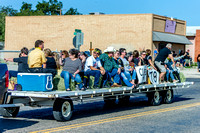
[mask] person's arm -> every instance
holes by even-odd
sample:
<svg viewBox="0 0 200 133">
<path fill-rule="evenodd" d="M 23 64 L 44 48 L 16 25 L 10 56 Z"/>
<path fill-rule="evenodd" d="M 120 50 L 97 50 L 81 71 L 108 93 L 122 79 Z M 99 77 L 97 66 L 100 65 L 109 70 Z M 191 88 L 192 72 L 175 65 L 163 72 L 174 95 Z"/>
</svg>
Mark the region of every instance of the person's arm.
<svg viewBox="0 0 200 133">
<path fill-rule="evenodd" d="M 173 64 L 172 66 L 174 67 L 175 65 L 174 59 L 172 54 L 169 54 L 170 59 L 172 60 Z"/>
<path fill-rule="evenodd" d="M 46 62 L 47 60 L 43 52 L 41 55 L 42 60 L 43 68 L 46 68 Z"/>
<path fill-rule="evenodd" d="M 79 60 L 78 65 L 78 69 L 74 72 L 73 77 L 75 77 L 77 73 L 78 74 L 82 69 L 82 64 L 80 59 L 76 59 Z"/>
<path fill-rule="evenodd" d="M 153 63 L 151 59 L 148 60 L 148 61 L 151 66 L 157 71 L 157 70 Z"/>
<path fill-rule="evenodd" d="M 9 62 L 14 62 L 13 59 L 14 58 L 5 58 L 4 59 L 6 62 L 11 61 Z"/>
<path fill-rule="evenodd" d="M 78 69 L 73 75 L 73 77 L 76 77 L 76 73 L 77 74 L 81 71 Z"/>
<path fill-rule="evenodd" d="M 62 67 L 63 65 L 62 58 L 63 57 L 59 58 L 59 63 Z"/>
<path fill-rule="evenodd" d="M 199 62 L 200 61 L 200 57 L 198 57 Z"/>
<path fill-rule="evenodd" d="M 106 74 L 105 73 L 105 70 L 101 65 L 100 70 L 102 75 Z"/>
<path fill-rule="evenodd" d="M 44 63 L 43 66 L 43 68 L 46 68 L 46 63 Z"/>
<path fill-rule="evenodd" d="M 175 56 L 174 61 L 176 61 L 185 57 L 185 55 L 181 55 L 183 56 L 176 57 Z"/>
<path fill-rule="evenodd" d="M 93 70 L 100 70 L 92 66 L 90 66 L 90 69 Z"/>
<path fill-rule="evenodd" d="M 141 66 L 141 59 L 139 58 L 138 66 Z"/>
</svg>

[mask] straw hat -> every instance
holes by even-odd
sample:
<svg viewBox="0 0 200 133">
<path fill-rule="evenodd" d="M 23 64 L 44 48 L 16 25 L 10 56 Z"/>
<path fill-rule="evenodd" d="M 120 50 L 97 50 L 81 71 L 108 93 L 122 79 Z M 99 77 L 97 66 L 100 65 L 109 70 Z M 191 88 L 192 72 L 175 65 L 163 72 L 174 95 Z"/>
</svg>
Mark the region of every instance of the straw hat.
<svg viewBox="0 0 200 133">
<path fill-rule="evenodd" d="M 115 52 L 116 51 L 114 47 L 110 46 L 108 47 L 106 47 L 108 48 L 104 50 L 105 54 L 107 52 Z"/>
</svg>

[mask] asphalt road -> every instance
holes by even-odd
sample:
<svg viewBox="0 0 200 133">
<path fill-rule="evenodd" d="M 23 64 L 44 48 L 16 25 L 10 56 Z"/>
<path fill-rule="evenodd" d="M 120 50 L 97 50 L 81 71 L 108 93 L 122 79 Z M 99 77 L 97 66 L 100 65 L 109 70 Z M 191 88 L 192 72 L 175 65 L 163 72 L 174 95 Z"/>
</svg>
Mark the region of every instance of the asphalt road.
<svg viewBox="0 0 200 133">
<path fill-rule="evenodd" d="M 188 69 L 183 71 L 187 77 L 187 81 L 195 82 L 195 84 L 189 88 L 184 88 L 178 89 L 174 91 L 175 98 L 173 104 L 162 104 L 159 106 L 149 106 L 146 97 L 142 95 L 131 98 L 130 104 L 126 105 L 122 105 L 116 104 L 112 106 L 105 106 L 104 102 L 101 100 L 89 103 L 75 105 L 75 109 L 72 120 L 67 122 L 59 122 L 55 121 L 52 115 L 52 108 L 38 108 L 22 107 L 17 117 L 15 118 L 4 118 L 0 116 L 0 132 L 13 133 L 35 132 L 34 133 L 42 132 L 75 133 L 73 132 L 80 133 L 114 133 L 147 132 L 153 133 L 156 132 L 160 133 L 177 132 L 195 132 L 200 133 L 200 117 L 199 113 L 200 109 L 200 93 L 199 89 L 200 83 L 200 74 L 195 72 L 197 71 L 195 70 Z"/>
</svg>

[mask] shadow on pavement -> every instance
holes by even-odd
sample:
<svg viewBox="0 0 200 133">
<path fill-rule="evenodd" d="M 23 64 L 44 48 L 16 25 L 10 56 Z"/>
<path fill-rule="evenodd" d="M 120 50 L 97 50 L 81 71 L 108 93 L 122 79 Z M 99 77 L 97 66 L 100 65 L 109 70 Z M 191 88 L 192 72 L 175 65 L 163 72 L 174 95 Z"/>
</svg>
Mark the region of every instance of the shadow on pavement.
<svg viewBox="0 0 200 133">
<path fill-rule="evenodd" d="M 117 101 L 116 103 L 111 105 L 105 104 L 104 105 L 104 101 L 95 101 L 91 103 L 86 103 L 74 106 L 74 110 L 72 120 L 78 119 L 86 117 L 96 116 L 101 115 L 112 113 L 116 113 L 122 111 L 126 111 L 134 109 L 141 109 L 145 107 L 150 107 L 147 97 L 143 96 L 136 98 L 131 98 L 129 103 L 127 104 L 119 104 Z M 39 109 L 26 111 L 21 111 L 17 117 L 26 118 L 36 119 L 47 120 L 54 120 L 52 112 L 52 108 L 43 108 Z M 176 95 L 174 98 L 174 102 L 178 102 L 183 101 L 190 100 L 193 98 L 188 98 L 180 97 L 183 95 Z"/>
<path fill-rule="evenodd" d="M 200 77 L 198 78 L 186 78 L 186 82 L 196 82 L 194 83 L 199 82 L 200 82 Z"/>
<path fill-rule="evenodd" d="M 173 102 L 179 102 L 195 99 L 193 98 L 188 98 L 180 97 L 183 95 L 176 95 L 173 100 Z"/>
<path fill-rule="evenodd" d="M 0 124 L 1 122 L 0 127 L 0 131 L 1 133 L 6 131 L 14 129 L 23 128 L 34 125 L 35 124 L 39 122 L 35 121 L 23 120 L 18 120 L 10 118 L 8 119 L 9 118 L 5 118 L 1 119 L 0 117 Z"/>
</svg>

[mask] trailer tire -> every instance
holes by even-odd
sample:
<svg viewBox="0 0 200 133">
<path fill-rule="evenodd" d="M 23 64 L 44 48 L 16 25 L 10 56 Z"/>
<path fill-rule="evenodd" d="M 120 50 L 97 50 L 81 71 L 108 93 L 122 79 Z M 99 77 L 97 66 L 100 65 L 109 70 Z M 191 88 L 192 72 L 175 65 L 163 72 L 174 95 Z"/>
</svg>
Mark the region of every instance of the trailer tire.
<svg viewBox="0 0 200 133">
<path fill-rule="evenodd" d="M 166 91 L 165 91 L 163 95 L 163 102 L 167 104 L 169 104 L 173 102 L 173 90 L 171 89 Z"/>
<path fill-rule="evenodd" d="M 73 103 L 71 99 L 56 99 L 55 103 L 54 101 L 53 110 L 53 114 L 54 118 L 58 121 L 67 121 L 71 119 L 73 112 Z"/>
<path fill-rule="evenodd" d="M 156 106 L 160 105 L 162 100 L 162 96 L 160 95 L 159 91 L 155 91 L 155 92 L 148 93 L 147 97 L 148 95 L 148 100 L 151 105 Z"/>
<path fill-rule="evenodd" d="M 127 104 L 131 101 L 128 100 L 130 100 L 130 96 L 128 96 L 120 95 L 119 97 L 118 95 L 119 104 Z"/>
<path fill-rule="evenodd" d="M 105 104 L 106 104 L 110 105 L 115 104 L 116 100 L 116 96 L 107 96 L 103 98 L 105 99 L 104 100 Z"/>
<path fill-rule="evenodd" d="M 2 108 L 1 111 L 0 111 L 2 116 L 5 117 L 16 117 L 19 111 L 20 107 L 8 107 L 6 108 Z"/>
</svg>

